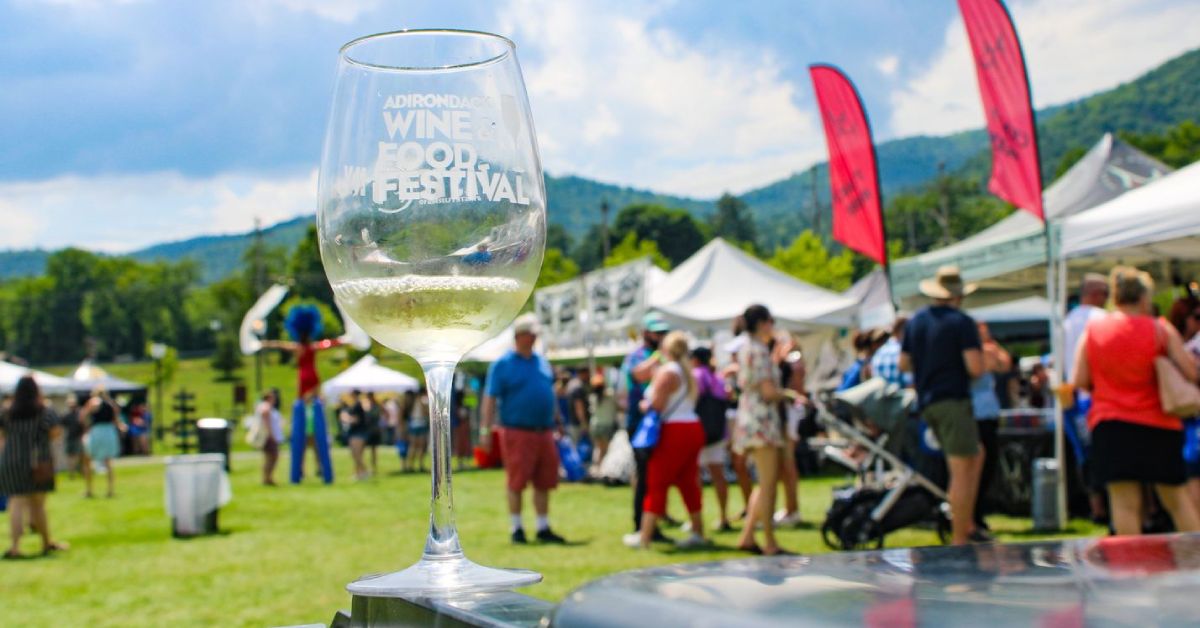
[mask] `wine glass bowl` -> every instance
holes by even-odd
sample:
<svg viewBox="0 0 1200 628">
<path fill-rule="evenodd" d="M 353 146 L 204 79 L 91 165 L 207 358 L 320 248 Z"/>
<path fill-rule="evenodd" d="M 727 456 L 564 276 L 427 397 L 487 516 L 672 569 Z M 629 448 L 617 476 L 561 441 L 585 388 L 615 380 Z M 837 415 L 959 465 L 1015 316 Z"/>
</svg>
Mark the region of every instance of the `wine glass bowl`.
<svg viewBox="0 0 1200 628">
<path fill-rule="evenodd" d="M 514 45 L 504 37 L 478 32 L 438 30 L 387 33 L 356 39 L 342 48 L 319 178 L 317 228 L 324 267 L 338 303 L 349 317 L 385 347 L 411 355 L 422 365 L 430 393 L 433 494 L 430 533 L 422 561 L 408 570 L 354 582 L 348 589 L 362 595 L 430 594 L 512 587 L 541 580 L 537 573 L 481 568 L 464 558 L 454 525 L 449 454 L 449 396 L 454 367 L 465 353 L 503 330 L 527 302 L 540 270 L 545 240 L 545 193 L 534 130 Z"/>
</svg>

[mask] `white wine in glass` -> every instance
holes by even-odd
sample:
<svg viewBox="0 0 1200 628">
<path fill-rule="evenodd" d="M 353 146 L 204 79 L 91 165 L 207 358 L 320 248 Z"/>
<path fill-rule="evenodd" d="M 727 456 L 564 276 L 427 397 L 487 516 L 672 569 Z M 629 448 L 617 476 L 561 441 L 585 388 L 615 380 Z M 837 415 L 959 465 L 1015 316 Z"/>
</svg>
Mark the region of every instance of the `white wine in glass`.
<svg viewBox="0 0 1200 628">
<path fill-rule="evenodd" d="M 451 486 L 449 407 L 454 370 L 461 357 L 508 325 L 528 299 L 541 267 L 545 237 L 545 192 L 532 119 L 514 45 L 503 37 L 486 33 L 445 30 L 418 30 L 378 34 L 351 41 L 340 50 L 336 84 L 319 176 L 318 223 L 322 261 L 338 303 L 349 317 L 384 347 L 411 355 L 423 367 L 431 402 L 432 504 L 429 532 L 421 561 L 400 572 L 362 578 L 347 587 L 352 594 L 381 597 L 423 597 L 513 588 L 541 581 L 534 571 L 486 568 L 466 559 L 456 531 Z"/>
</svg>

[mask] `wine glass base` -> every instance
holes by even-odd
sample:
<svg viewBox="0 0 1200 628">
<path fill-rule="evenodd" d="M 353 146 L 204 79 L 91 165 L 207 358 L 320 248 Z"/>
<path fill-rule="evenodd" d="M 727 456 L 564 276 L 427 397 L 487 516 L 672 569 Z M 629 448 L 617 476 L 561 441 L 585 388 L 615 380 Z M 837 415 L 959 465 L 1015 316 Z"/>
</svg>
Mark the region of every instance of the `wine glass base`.
<svg viewBox="0 0 1200 628">
<path fill-rule="evenodd" d="M 404 570 L 392 573 L 365 576 L 347 585 L 347 591 L 354 595 L 369 597 L 407 598 L 445 597 L 458 594 L 503 591 L 538 583 L 543 579 L 540 573 L 528 570 L 492 568 L 478 565 L 460 554 L 449 558 L 422 558 L 419 562 Z"/>
</svg>

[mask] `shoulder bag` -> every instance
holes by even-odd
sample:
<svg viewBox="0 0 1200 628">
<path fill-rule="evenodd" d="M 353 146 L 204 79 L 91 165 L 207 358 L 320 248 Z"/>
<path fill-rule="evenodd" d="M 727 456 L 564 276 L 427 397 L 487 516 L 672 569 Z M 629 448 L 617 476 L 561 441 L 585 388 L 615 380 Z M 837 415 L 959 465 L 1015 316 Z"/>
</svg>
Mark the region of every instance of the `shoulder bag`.
<svg viewBox="0 0 1200 628">
<path fill-rule="evenodd" d="M 1154 362 L 1161 404 L 1165 413 L 1182 418 L 1188 418 L 1200 415 L 1200 390 L 1195 383 L 1188 380 L 1180 371 L 1167 354 L 1167 342 L 1161 329 L 1156 321 L 1156 330 L 1162 342 L 1163 354 L 1156 357 Z"/>
<path fill-rule="evenodd" d="M 661 435 L 661 428 L 662 420 L 660 414 L 655 409 L 651 409 L 643 415 L 630 442 L 632 449 L 651 450 L 659 443 Z M 667 409 L 664 415 L 669 416 L 683 401 L 686 396 L 686 393 Z"/>
</svg>

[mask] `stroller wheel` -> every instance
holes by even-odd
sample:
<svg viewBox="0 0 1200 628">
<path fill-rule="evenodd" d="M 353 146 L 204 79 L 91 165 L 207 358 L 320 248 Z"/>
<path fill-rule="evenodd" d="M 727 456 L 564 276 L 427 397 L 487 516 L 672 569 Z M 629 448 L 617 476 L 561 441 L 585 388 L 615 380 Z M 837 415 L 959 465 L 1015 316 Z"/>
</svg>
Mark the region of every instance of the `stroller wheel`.
<svg viewBox="0 0 1200 628">
<path fill-rule="evenodd" d="M 828 519 L 822 524 L 821 531 L 821 535 L 824 542 L 829 549 L 834 550 L 839 550 L 844 549 L 842 541 L 840 539 L 830 523 Z"/>
</svg>

